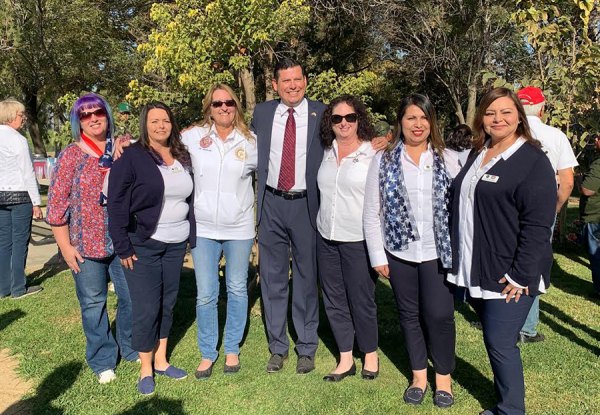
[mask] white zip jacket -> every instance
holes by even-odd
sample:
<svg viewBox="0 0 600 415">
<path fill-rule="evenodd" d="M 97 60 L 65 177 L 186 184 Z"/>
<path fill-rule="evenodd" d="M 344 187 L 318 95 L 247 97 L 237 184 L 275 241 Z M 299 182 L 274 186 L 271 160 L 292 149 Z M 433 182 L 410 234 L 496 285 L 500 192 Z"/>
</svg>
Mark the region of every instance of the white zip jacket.
<svg viewBox="0 0 600 415">
<path fill-rule="evenodd" d="M 252 239 L 255 235 L 254 192 L 252 184 L 252 175 L 257 167 L 257 148 L 255 135 L 253 141 L 249 140 L 236 129 L 224 141 L 219 138 L 214 127 L 194 127 L 182 133 L 182 139 L 191 156 L 194 175 L 194 210 L 198 237 L 222 240 L 233 240 Z"/>
</svg>

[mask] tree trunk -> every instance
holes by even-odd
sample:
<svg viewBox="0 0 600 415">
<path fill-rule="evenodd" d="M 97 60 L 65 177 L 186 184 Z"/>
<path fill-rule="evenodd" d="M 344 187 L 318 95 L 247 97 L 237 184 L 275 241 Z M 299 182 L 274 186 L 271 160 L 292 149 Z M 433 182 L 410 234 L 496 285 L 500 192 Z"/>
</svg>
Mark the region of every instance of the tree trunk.
<svg viewBox="0 0 600 415">
<path fill-rule="evenodd" d="M 255 84 L 253 74 L 249 68 L 245 68 L 240 71 L 240 77 L 245 97 L 246 105 L 246 112 L 252 114 L 256 105 L 256 99 Z"/>
<path fill-rule="evenodd" d="M 25 90 L 25 101 L 24 103 L 28 119 L 28 128 L 33 146 L 33 153 L 45 156 L 47 156 L 45 145 L 43 140 L 39 123 L 39 118 L 37 96 L 37 89 L 27 88 Z"/>
<path fill-rule="evenodd" d="M 275 99 L 276 94 L 272 87 L 273 69 L 273 53 L 271 49 L 267 53 L 267 58 L 263 67 L 263 75 L 265 82 L 265 99 L 266 101 L 270 100 Z"/>
<path fill-rule="evenodd" d="M 468 102 L 466 114 L 466 118 L 465 123 L 472 129 L 476 111 L 477 97 L 477 88 L 476 81 L 473 81 L 468 87 Z"/>
</svg>

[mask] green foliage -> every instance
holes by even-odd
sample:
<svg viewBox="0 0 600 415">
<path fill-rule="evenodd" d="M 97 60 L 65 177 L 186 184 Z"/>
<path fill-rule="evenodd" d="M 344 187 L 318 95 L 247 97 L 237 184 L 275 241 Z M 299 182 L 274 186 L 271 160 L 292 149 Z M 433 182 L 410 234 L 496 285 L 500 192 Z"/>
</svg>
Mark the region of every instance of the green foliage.
<svg viewBox="0 0 600 415">
<path fill-rule="evenodd" d="M 308 22 L 309 9 L 302 0 L 217 0 L 213 1 L 199 0 L 177 0 L 173 3 L 153 3 L 150 16 L 156 27 L 148 37 L 148 41 L 138 46 L 138 51 L 144 59 L 144 72 L 148 75 L 144 81 L 135 80 L 130 83 L 131 92 L 127 98 L 138 105 L 146 102 L 151 97 L 155 99 L 170 93 L 182 95 L 169 98 L 181 99 L 185 96 L 200 97 L 215 83 L 235 84 L 237 74 L 243 70 L 251 70 L 262 51 L 269 49 L 282 42 L 289 42 L 296 32 Z"/>
</svg>

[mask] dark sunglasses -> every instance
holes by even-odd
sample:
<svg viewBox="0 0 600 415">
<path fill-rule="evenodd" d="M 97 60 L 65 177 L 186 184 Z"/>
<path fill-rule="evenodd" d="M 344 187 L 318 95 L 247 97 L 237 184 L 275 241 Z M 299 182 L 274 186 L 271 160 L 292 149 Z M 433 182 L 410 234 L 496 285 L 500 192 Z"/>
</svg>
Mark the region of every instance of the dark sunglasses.
<svg viewBox="0 0 600 415">
<path fill-rule="evenodd" d="M 90 112 L 85 112 L 87 111 L 80 112 L 79 117 L 80 121 L 84 121 L 89 120 L 92 116 L 96 116 L 98 118 L 106 117 L 107 113 L 105 109 L 100 108 Z"/>
<path fill-rule="evenodd" d="M 235 101 L 231 99 L 232 100 L 218 101 L 213 101 L 211 102 L 211 106 L 214 108 L 219 108 L 224 104 L 228 107 L 232 107 L 236 106 L 236 105 Z"/>
<path fill-rule="evenodd" d="M 340 115 L 336 114 L 331 116 L 331 121 L 333 124 L 337 124 L 341 123 L 344 118 L 348 123 L 353 123 L 357 122 L 358 118 L 358 114 L 354 113 L 350 113 L 345 115 Z"/>
</svg>

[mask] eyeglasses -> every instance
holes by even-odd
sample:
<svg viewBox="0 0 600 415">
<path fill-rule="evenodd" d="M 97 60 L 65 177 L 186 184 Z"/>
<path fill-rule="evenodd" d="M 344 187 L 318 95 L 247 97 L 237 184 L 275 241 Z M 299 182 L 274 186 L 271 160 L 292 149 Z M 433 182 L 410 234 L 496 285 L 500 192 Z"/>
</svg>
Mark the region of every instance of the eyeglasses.
<svg viewBox="0 0 600 415">
<path fill-rule="evenodd" d="M 95 110 L 90 112 L 85 112 L 87 111 L 80 112 L 79 117 L 80 121 L 85 121 L 89 120 L 92 116 L 96 116 L 98 118 L 106 117 L 108 115 L 107 114 L 106 110 L 102 108 L 99 108 Z"/>
<path fill-rule="evenodd" d="M 333 124 L 337 124 L 341 123 L 344 118 L 348 123 L 353 123 L 357 122 L 358 118 L 358 114 L 354 113 L 348 113 L 350 114 L 343 115 L 335 114 L 331 116 L 331 121 Z"/>
<path fill-rule="evenodd" d="M 16 116 L 20 116 L 22 119 L 24 123 L 27 119 L 27 115 L 25 113 L 21 112 L 19 113 L 17 113 Z"/>
<path fill-rule="evenodd" d="M 211 102 L 211 106 L 214 108 L 220 108 L 224 103 L 226 106 L 227 107 L 233 107 L 237 105 L 233 99 L 230 100 L 220 101 L 213 101 Z"/>
</svg>

